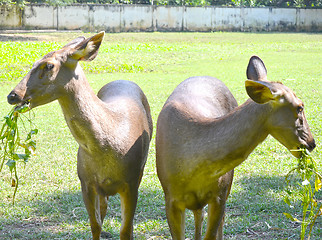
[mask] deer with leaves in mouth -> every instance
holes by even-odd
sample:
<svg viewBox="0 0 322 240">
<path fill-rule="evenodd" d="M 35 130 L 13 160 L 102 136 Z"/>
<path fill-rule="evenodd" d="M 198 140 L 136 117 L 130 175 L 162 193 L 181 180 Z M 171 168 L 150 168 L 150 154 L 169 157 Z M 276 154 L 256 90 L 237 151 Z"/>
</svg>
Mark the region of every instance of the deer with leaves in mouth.
<svg viewBox="0 0 322 240">
<path fill-rule="evenodd" d="M 315 143 L 304 114 L 304 104 L 290 89 L 281 83 L 268 81 L 265 65 L 259 57 L 253 56 L 249 61 L 245 86 L 250 99 L 240 106 L 224 83 L 213 77 L 190 77 L 177 86 L 164 105 L 158 117 L 156 135 L 156 162 L 158 175 L 165 194 L 167 220 L 173 240 L 185 240 L 185 208 L 193 211 L 195 222 L 195 240 L 201 240 L 203 217 L 203 208 L 208 204 L 208 216 L 207 227 L 204 240 L 223 239 L 223 231 L 225 204 L 231 188 L 234 168 L 243 162 L 254 149 L 260 143 L 270 134 L 286 147 L 296 157 L 300 157 L 301 153 L 300 148 L 305 148 L 311 151 L 315 148 Z"/>
<path fill-rule="evenodd" d="M 81 184 L 83 199 L 89 216 L 93 239 L 98 240 L 101 234 L 103 220 L 107 212 L 108 197 L 119 193 L 121 201 L 122 220 L 120 234 L 120 240 L 133 239 L 133 222 L 138 196 L 138 191 L 148 153 L 149 146 L 152 134 L 152 122 L 149 105 L 146 97 L 138 85 L 130 81 L 120 80 L 109 83 L 102 87 L 97 95 L 92 90 L 78 61 L 92 61 L 96 56 L 104 36 L 104 31 L 89 38 L 80 37 L 75 39 L 59 50 L 49 53 L 35 63 L 29 72 L 7 97 L 10 104 L 23 104 L 27 102 L 31 109 L 57 100 L 61 107 L 67 124 L 73 136 L 79 144 L 77 156 L 77 170 Z"/>
</svg>

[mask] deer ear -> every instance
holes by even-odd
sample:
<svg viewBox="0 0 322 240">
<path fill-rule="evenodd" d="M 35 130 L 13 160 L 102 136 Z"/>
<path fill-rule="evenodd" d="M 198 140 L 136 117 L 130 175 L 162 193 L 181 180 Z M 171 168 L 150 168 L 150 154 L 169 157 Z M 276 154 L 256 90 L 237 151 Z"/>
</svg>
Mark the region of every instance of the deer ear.
<svg viewBox="0 0 322 240">
<path fill-rule="evenodd" d="M 274 89 L 273 85 L 269 82 L 260 81 L 246 80 L 245 83 L 246 90 L 250 98 L 257 103 L 262 104 L 267 103 L 268 101 L 277 99 L 280 94 L 279 92 Z"/>
<path fill-rule="evenodd" d="M 263 81 L 267 80 L 267 71 L 263 61 L 257 56 L 252 56 L 249 61 L 249 62 L 246 73 L 248 79 L 256 81 Z"/>
<path fill-rule="evenodd" d="M 98 50 L 100 46 L 104 36 L 104 32 L 101 32 L 87 39 L 84 39 L 78 43 L 76 46 L 72 47 L 70 56 L 69 57 L 76 60 L 81 61 L 91 61 L 97 56 Z M 74 40 L 77 43 L 77 40 L 81 40 L 81 38 L 78 38 Z M 74 43 L 71 42 L 70 45 L 72 46 Z"/>
<path fill-rule="evenodd" d="M 79 37 L 73 40 L 64 46 L 63 48 L 72 47 L 74 47 L 81 42 L 85 40 L 85 37 L 81 36 L 82 37 Z"/>
</svg>

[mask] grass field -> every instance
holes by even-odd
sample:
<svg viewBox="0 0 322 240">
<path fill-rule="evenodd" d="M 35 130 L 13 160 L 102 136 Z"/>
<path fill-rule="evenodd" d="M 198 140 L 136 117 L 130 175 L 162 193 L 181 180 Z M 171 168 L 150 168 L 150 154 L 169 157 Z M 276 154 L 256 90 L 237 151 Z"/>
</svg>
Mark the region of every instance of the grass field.
<svg viewBox="0 0 322 240">
<path fill-rule="evenodd" d="M 240 104 L 248 98 L 244 86 L 246 68 L 250 57 L 254 55 L 260 56 L 265 62 L 270 80 L 281 81 L 293 90 L 305 104 L 305 112 L 317 145 L 312 157 L 318 162 L 320 173 L 322 168 L 321 140 L 322 136 L 322 34 L 217 33 L 131 33 L 107 34 L 96 59 L 92 62 L 82 63 L 91 85 L 96 92 L 106 83 L 118 79 L 125 79 L 134 81 L 141 87 L 148 97 L 155 126 L 158 114 L 168 96 L 179 83 L 190 76 L 205 75 L 217 77 L 226 83 Z M 77 144 L 70 134 L 57 101 L 34 110 L 34 121 L 39 131 L 37 138 L 37 156 L 31 159 L 24 169 L 21 165 L 18 172 L 21 178 L 15 205 L 11 204 L 13 190 L 10 186 L 10 173 L 6 167 L 0 174 L 0 239 L 91 239 L 90 228 L 87 214 L 81 197 L 80 186 L 76 171 L 76 160 Z M 227 205 L 225 229 L 225 239 L 299 239 L 300 224 L 291 223 L 282 213 L 288 212 L 296 215 L 300 213 L 300 206 L 296 205 L 291 210 L 283 200 L 286 185 L 284 178 L 287 173 L 297 162 L 286 149 L 272 137 L 268 137 L 265 142 L 258 146 L 245 162 L 236 168 L 233 186 Z M 91 36 L 87 33 L 40 33 L 34 34 L 0 35 L 0 117 L 5 116 L 11 108 L 6 101 L 6 96 L 28 71 L 34 62 L 48 52 L 57 49 L 79 35 Z M 140 189 L 134 228 L 134 239 L 171 239 L 166 219 L 163 193 L 155 171 L 155 128 L 149 155 Z M 119 239 L 120 215 L 120 207 L 119 196 L 110 198 L 108 214 L 104 223 L 103 230 L 111 233 L 114 239 Z M 186 229 L 186 238 L 193 239 L 194 224 L 192 214 L 187 210 Z M 316 223 L 311 240 L 322 239 L 322 222 L 321 217 Z M 317 196 L 322 202 L 322 193 Z"/>
</svg>

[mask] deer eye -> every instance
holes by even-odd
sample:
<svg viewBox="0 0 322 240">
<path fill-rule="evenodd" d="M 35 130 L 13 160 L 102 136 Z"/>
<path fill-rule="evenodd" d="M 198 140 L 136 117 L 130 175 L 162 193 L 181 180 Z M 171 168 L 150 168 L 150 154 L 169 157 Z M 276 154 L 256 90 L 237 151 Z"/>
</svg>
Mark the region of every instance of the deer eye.
<svg viewBox="0 0 322 240">
<path fill-rule="evenodd" d="M 49 70 L 48 71 L 53 69 L 54 68 L 54 64 L 50 63 L 47 63 L 45 67 L 47 69 L 45 70 Z"/>
<path fill-rule="evenodd" d="M 298 106 L 297 108 L 297 112 L 300 113 L 304 110 L 304 107 L 302 106 Z"/>
</svg>

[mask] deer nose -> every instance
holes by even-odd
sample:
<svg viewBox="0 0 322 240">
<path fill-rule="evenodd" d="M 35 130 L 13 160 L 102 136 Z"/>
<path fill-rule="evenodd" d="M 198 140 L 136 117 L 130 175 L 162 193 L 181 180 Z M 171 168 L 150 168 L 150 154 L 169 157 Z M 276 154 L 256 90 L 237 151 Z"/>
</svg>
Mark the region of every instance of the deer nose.
<svg viewBox="0 0 322 240">
<path fill-rule="evenodd" d="M 8 96 L 7 95 L 7 100 L 9 104 L 14 105 L 12 104 L 16 104 L 20 102 L 21 102 L 21 100 L 19 96 L 13 91 L 12 90 Z"/>
<path fill-rule="evenodd" d="M 308 150 L 311 151 L 316 147 L 315 140 L 314 139 L 309 143 L 308 144 Z"/>
</svg>

